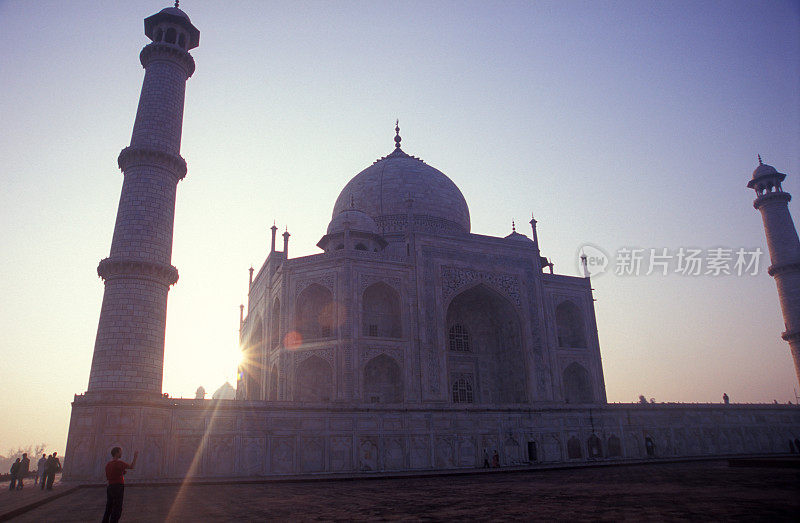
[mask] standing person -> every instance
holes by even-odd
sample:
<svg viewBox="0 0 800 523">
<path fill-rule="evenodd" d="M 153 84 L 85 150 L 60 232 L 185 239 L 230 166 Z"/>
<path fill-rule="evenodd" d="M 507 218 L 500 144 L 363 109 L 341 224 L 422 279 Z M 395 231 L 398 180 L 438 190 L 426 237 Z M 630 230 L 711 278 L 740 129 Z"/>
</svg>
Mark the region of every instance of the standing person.
<svg viewBox="0 0 800 523">
<path fill-rule="evenodd" d="M 51 465 L 52 461 L 52 454 L 48 455 L 45 461 L 44 470 L 42 476 L 40 488 L 43 490 L 45 489 L 46 482 L 48 475 L 48 469 Z"/>
<path fill-rule="evenodd" d="M 122 510 L 124 494 L 124 475 L 128 469 L 134 470 L 138 455 L 138 451 L 134 451 L 133 461 L 129 464 L 121 460 L 121 447 L 112 447 L 111 452 L 112 460 L 107 463 L 105 470 L 108 482 L 107 491 L 107 503 L 102 523 L 115 523 L 119 520 Z"/>
<path fill-rule="evenodd" d="M 37 463 L 37 474 L 35 478 L 35 487 L 40 481 L 43 484 L 45 480 L 45 467 L 47 459 L 44 453 Z"/>
<path fill-rule="evenodd" d="M 9 490 L 15 490 L 17 478 L 17 472 L 19 468 L 20 458 L 17 458 L 15 462 L 11 466 L 10 471 L 10 483 Z"/>
<path fill-rule="evenodd" d="M 53 453 L 48 459 L 46 466 L 46 490 L 52 490 L 55 478 L 55 474 L 61 471 L 61 465 L 59 460 L 57 457 L 57 452 L 53 452 Z"/>
<path fill-rule="evenodd" d="M 19 467 L 17 471 L 17 483 L 16 490 L 22 490 L 24 486 L 24 481 L 25 476 L 29 473 L 30 467 L 30 461 L 28 457 L 27 458 L 27 453 L 23 453 L 22 458 L 19 464 Z"/>
</svg>

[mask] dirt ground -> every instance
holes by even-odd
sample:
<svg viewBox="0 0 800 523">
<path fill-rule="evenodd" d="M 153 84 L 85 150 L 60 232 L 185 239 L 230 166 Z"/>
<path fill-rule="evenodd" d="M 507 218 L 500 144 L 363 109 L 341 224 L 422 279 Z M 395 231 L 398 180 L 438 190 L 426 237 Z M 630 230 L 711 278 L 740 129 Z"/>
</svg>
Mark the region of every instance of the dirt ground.
<svg viewBox="0 0 800 523">
<path fill-rule="evenodd" d="M 522 472 L 508 472 L 407 479 L 352 480 L 188 486 L 127 486 L 122 521 L 148 521 L 381 520 L 533 520 L 654 521 L 691 519 L 714 520 L 797 520 L 800 513 L 800 469 L 758 468 L 730 468 L 725 461 L 714 461 Z M 17 521 L 83 521 L 100 520 L 105 506 L 105 491 L 100 487 L 81 489 L 20 516 Z"/>
</svg>

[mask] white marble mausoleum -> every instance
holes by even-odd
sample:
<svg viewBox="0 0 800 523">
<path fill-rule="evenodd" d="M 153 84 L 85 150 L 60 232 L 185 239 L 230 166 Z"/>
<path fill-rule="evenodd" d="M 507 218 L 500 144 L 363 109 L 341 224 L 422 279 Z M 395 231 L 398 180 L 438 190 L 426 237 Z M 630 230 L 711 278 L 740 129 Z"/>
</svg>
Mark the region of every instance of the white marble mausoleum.
<svg viewBox="0 0 800 523">
<path fill-rule="evenodd" d="M 139 450 L 139 463 L 131 481 L 256 478 L 297 475 L 427 471 L 481 467 L 496 451 L 501 466 L 534 466 L 551 463 L 800 452 L 800 408 L 793 405 L 667 404 L 607 404 L 590 278 L 559 275 L 541 252 L 534 219 L 529 230 L 496 237 L 472 233 L 468 202 L 446 174 L 403 151 L 398 125 L 393 152 L 369 165 L 343 186 L 326 229 L 320 224 L 319 254 L 290 258 L 288 232 L 283 233 L 282 250 L 276 243 L 277 230 L 273 225 L 271 251 L 258 271 L 251 270 L 248 305 L 241 310 L 240 335 L 243 357 L 235 400 L 175 399 L 162 395 L 167 293 L 179 276 L 170 259 L 177 184 L 188 172 L 180 151 L 185 86 L 196 67 L 189 51 L 199 45 L 199 32 L 177 4 L 145 19 L 145 33 L 150 40 L 139 55 L 145 74 L 130 145 L 121 151 L 118 164 L 124 176 L 110 254 L 97 267 L 105 288 L 87 392 L 74 396 L 64 468 L 64 480 L 100 482 L 111 446 Z M 765 222 L 775 214 L 787 235 L 792 218 L 777 204 L 789 198 L 773 180 L 782 175 L 762 168 L 753 177 Z M 796 250 L 781 253 L 779 289 L 798 285 Z M 787 340 L 797 342 L 797 324 L 787 322 Z M 785 310 L 795 310 L 796 298 L 787 297 Z"/>
</svg>

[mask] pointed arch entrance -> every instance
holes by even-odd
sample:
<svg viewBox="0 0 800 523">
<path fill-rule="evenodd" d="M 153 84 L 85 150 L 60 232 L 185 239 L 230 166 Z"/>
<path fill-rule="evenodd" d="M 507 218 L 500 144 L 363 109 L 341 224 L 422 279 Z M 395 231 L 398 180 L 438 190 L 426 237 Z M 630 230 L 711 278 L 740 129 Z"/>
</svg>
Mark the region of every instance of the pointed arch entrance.
<svg viewBox="0 0 800 523">
<path fill-rule="evenodd" d="M 469 380 L 473 385 L 474 403 L 524 403 L 528 401 L 527 394 L 526 364 L 522 348 L 521 324 L 516 309 L 506 298 L 482 283 L 462 292 L 453 298 L 447 309 L 444 335 L 451 388 L 457 380 Z M 459 339 L 461 343 L 454 342 L 454 335 Z"/>
</svg>

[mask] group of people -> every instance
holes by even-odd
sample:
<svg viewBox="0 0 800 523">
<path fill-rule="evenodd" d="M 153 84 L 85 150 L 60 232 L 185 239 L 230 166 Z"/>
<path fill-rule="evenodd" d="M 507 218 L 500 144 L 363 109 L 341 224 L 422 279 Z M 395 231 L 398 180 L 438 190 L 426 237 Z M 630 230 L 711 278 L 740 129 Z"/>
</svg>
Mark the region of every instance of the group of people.
<svg viewBox="0 0 800 523">
<path fill-rule="evenodd" d="M 52 490 L 56 472 L 61 472 L 61 464 L 56 451 L 49 455 L 43 454 L 37 463 L 37 467 L 36 474 L 34 478 L 34 486 L 41 484 L 41 490 Z M 23 453 L 22 457 L 17 459 L 12 465 L 10 469 L 11 480 L 9 490 L 22 490 L 24 486 L 24 478 L 30 473 L 30 460 L 27 455 L 27 453 Z"/>
<path fill-rule="evenodd" d="M 485 448 L 483 452 L 484 458 L 483 468 L 499 468 L 500 466 L 499 455 L 497 450 L 494 450 L 491 459 L 491 466 L 490 464 L 488 452 Z"/>
<path fill-rule="evenodd" d="M 124 476 L 127 471 L 135 468 L 138 455 L 138 451 L 134 452 L 131 464 L 121 460 L 122 452 L 121 447 L 113 447 L 111 451 L 111 460 L 106 464 L 105 473 L 108 481 L 106 509 L 102 521 L 112 523 L 118 521 L 121 515 L 124 495 Z M 41 489 L 52 490 L 56 473 L 62 470 L 61 464 L 56 452 L 48 456 L 43 455 L 38 462 L 34 485 L 41 484 Z M 21 490 L 24 486 L 24 478 L 30 473 L 30 460 L 25 452 L 21 458 L 17 458 L 10 468 L 11 477 L 10 490 Z"/>
</svg>

